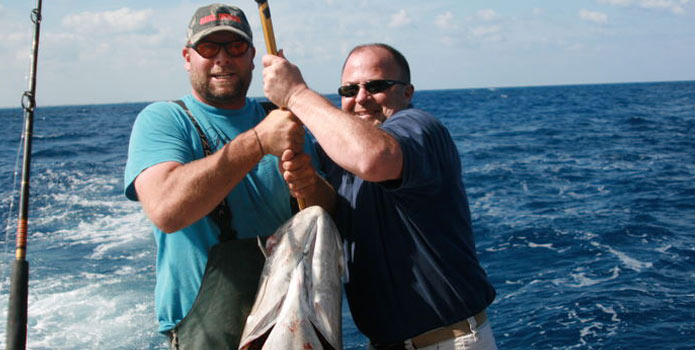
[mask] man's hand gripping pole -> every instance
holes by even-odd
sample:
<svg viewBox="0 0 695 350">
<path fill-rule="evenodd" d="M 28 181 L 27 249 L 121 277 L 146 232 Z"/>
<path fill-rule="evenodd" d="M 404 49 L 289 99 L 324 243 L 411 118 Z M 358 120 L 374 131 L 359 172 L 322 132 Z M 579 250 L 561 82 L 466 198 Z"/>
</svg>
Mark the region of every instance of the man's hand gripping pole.
<svg viewBox="0 0 695 350">
<path fill-rule="evenodd" d="M 278 52 L 275 39 L 271 17 L 269 6 L 267 0 L 255 0 L 258 5 L 259 12 L 262 26 L 264 34 L 264 38 L 268 54 L 274 55 L 278 55 Z M 302 210 L 306 207 L 304 199 L 300 198 L 301 199 L 297 199 L 299 209 Z"/>
</svg>

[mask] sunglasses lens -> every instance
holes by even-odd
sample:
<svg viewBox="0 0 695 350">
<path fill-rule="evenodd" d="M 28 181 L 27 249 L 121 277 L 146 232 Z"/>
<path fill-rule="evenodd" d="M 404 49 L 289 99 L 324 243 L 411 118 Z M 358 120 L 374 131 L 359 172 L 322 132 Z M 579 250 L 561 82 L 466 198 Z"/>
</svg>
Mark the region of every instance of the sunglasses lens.
<svg viewBox="0 0 695 350">
<path fill-rule="evenodd" d="M 365 87 L 367 91 L 371 94 L 382 92 L 393 84 L 392 82 L 385 80 L 374 80 L 366 83 L 365 82 Z"/>
<path fill-rule="evenodd" d="M 211 42 L 205 41 L 201 42 L 195 46 L 195 50 L 203 57 L 207 59 L 210 59 L 214 57 L 219 53 L 221 46 L 224 46 L 226 51 L 229 56 L 233 57 L 237 57 L 243 55 L 248 50 L 249 46 L 248 42 L 241 40 L 237 40 L 239 41 L 234 41 L 225 43 L 221 43 Z"/>
<path fill-rule="evenodd" d="M 406 85 L 408 84 L 400 81 L 380 79 L 382 80 L 375 80 L 369 81 L 363 84 L 366 90 L 371 94 L 375 94 L 383 91 L 396 84 L 401 84 Z M 350 84 L 339 87 L 338 92 L 341 96 L 346 97 L 354 97 L 359 91 L 360 84 Z"/>
<path fill-rule="evenodd" d="M 220 49 L 220 45 L 215 43 L 209 42 L 202 42 L 198 44 L 194 48 L 199 55 L 207 59 L 209 59 L 213 57 L 218 53 Z"/>
<path fill-rule="evenodd" d="M 231 56 L 235 57 L 243 55 L 248 49 L 249 48 L 249 44 L 245 41 L 241 40 L 243 41 L 236 41 L 230 42 L 225 44 L 225 48 L 228 54 Z"/>
<path fill-rule="evenodd" d="M 346 85 L 339 87 L 338 91 L 339 95 L 343 96 L 344 97 L 354 97 L 357 93 L 359 89 L 359 86 L 355 84 L 349 84 L 351 85 Z"/>
</svg>

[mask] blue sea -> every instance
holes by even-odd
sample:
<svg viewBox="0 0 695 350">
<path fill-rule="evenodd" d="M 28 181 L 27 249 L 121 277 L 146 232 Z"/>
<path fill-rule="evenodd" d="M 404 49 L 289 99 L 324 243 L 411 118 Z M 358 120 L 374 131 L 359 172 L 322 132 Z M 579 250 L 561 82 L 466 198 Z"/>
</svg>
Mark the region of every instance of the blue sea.
<svg viewBox="0 0 695 350">
<path fill-rule="evenodd" d="M 415 93 L 415 105 L 434 114 L 449 128 L 460 153 L 471 208 L 479 257 L 499 295 L 488 311 L 500 349 L 695 349 L 695 82 L 652 83 L 424 91 Z M 149 225 L 138 204 L 124 199 L 122 179 L 131 124 L 146 103 L 52 107 L 42 107 L 38 98 L 33 143 L 28 256 L 30 275 L 28 349 L 166 349 L 166 340 L 158 334 L 153 308 L 155 248 Z M 18 201 L 16 167 L 23 112 L 18 109 L 0 109 L 0 226 L 5 229 L 0 235 L 0 347 L 4 347 L 10 264 L 13 259 Z M 364 349 L 367 341 L 353 325 L 347 306 L 343 308 L 345 349 Z"/>
</svg>

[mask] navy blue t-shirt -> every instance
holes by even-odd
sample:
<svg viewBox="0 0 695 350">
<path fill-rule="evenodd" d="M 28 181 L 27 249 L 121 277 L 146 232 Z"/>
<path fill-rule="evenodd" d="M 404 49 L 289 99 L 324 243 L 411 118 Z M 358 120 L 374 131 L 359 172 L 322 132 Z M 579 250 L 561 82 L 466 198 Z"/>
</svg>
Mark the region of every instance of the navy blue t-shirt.
<svg viewBox="0 0 695 350">
<path fill-rule="evenodd" d="M 384 122 L 382 128 L 398 141 L 402 149 L 404 159 L 402 180 L 379 183 L 365 181 L 342 169 L 330 160 L 322 150 L 318 151 L 322 169 L 338 193 L 338 202 L 336 206 L 336 223 L 347 244 L 349 279 L 345 286 L 348 300 L 354 321 L 360 331 L 376 343 L 393 343 L 402 341 L 429 330 L 461 321 L 485 309 L 495 299 L 495 292 L 477 258 L 468 203 L 461 175 L 461 166 L 458 152 L 448 131 L 439 121 L 424 111 L 412 108 L 398 112 Z"/>
</svg>

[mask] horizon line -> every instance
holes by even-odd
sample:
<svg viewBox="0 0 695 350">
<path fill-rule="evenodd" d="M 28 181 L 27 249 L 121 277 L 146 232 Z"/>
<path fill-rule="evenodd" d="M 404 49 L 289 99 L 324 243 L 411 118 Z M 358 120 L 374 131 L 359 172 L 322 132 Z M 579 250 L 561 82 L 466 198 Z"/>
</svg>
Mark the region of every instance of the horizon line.
<svg viewBox="0 0 695 350">
<path fill-rule="evenodd" d="M 452 88 L 439 88 L 416 90 L 415 92 L 463 90 L 478 90 L 501 89 L 530 88 L 555 87 L 589 86 L 612 85 L 645 84 L 674 83 L 682 83 L 695 82 L 695 80 L 658 80 L 654 81 L 637 81 L 615 82 L 583 83 L 568 83 L 529 85 L 488 86 L 480 87 Z M 58 104 L 38 106 L 38 102 L 34 109 L 42 107 L 70 107 L 93 106 L 108 105 L 152 103 L 165 100 L 144 100 L 142 101 L 105 102 L 95 103 Z M 1 110 L 24 109 L 21 106 L 17 107 L 0 106 Z M 247 96 L 247 98 L 251 98 L 259 100 L 268 100 L 265 96 Z M 335 96 L 339 94 L 334 92 L 330 93 L 318 93 L 323 96 Z"/>
</svg>

